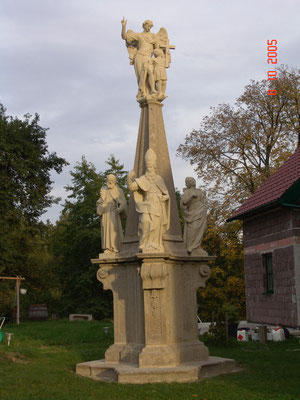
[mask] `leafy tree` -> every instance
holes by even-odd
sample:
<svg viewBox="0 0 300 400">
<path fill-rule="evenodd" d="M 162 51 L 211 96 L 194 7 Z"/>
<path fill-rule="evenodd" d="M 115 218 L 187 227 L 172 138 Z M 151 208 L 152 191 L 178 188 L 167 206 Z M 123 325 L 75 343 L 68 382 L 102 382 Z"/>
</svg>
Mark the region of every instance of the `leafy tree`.
<svg viewBox="0 0 300 400">
<path fill-rule="evenodd" d="M 215 255 L 217 260 L 210 262 L 212 274 L 204 289 L 199 289 L 197 294 L 198 304 L 198 313 L 202 321 L 211 321 L 212 312 L 216 315 L 222 315 L 234 308 L 239 318 L 245 318 L 245 290 L 243 266 L 243 253 L 242 238 L 240 233 L 241 225 L 241 221 L 235 221 L 229 224 L 224 223 L 223 218 L 223 209 L 217 201 L 211 202 L 207 222 L 207 228 L 204 234 L 202 245 L 203 249 L 210 255 Z M 180 192 L 176 189 L 176 194 L 182 228 L 183 228 L 183 222 L 182 211 L 180 205 Z"/>
<path fill-rule="evenodd" d="M 73 312 L 91 313 L 97 318 L 104 318 L 112 315 L 112 297 L 110 291 L 104 291 L 101 284 L 97 281 L 96 276 L 98 265 L 91 264 L 90 260 L 97 257 L 100 251 L 101 241 L 100 220 L 96 213 L 96 202 L 99 197 L 99 190 L 105 183 L 106 176 L 111 173 L 116 174 L 120 187 L 125 184 L 127 172 L 123 170 L 123 166 L 112 155 L 107 162 L 109 168 L 104 172 L 97 173 L 94 165 L 82 157 L 81 163 L 77 164 L 71 173 L 72 183 L 65 188 L 70 191 L 61 216 L 57 223 L 52 237 L 52 249 L 55 257 L 54 264 L 61 281 L 61 311 L 63 315 Z"/>
<path fill-rule="evenodd" d="M 180 145 L 178 149 L 178 154 L 191 163 L 210 191 L 211 197 L 216 197 L 220 199 L 227 214 L 235 207 L 244 202 L 270 175 L 284 161 L 291 155 L 297 139 L 295 133 L 300 133 L 300 70 L 281 66 L 278 70 L 278 80 L 257 82 L 253 81 L 246 87 L 244 92 L 237 100 L 234 107 L 228 104 L 222 104 L 211 109 L 211 113 L 203 118 L 199 130 L 194 130 L 186 136 L 185 143 Z M 268 89 L 277 89 L 277 95 L 268 95 Z"/>
<path fill-rule="evenodd" d="M 101 292 L 95 276 L 96 272 L 96 267 L 90 263 L 90 259 L 97 257 L 100 247 L 100 235 L 99 222 L 95 210 L 96 201 L 99 196 L 99 188 L 104 184 L 104 175 L 97 173 L 93 164 L 87 162 L 84 156 L 79 164 L 78 162 L 71 174 L 73 183 L 65 187 L 69 193 L 68 198 L 65 202 L 63 210 L 59 220 L 56 224 L 53 234 L 51 247 L 54 255 L 54 267 L 60 279 L 61 296 L 60 301 L 62 306 L 60 312 L 63 315 L 76 312 L 91 312 L 90 310 L 95 308 L 96 304 L 90 303 L 99 300 L 99 293 Z"/>
<path fill-rule="evenodd" d="M 177 153 L 192 164 L 206 187 L 210 208 L 208 227 L 202 244 L 209 253 L 218 256 L 213 264 L 212 275 L 205 290 L 199 290 L 200 315 L 205 319 L 210 318 L 210 313 L 229 303 L 236 306 L 242 318 L 244 313 L 245 299 L 242 260 L 241 224 L 238 220 L 226 225 L 225 218 L 229 216 L 233 209 L 243 203 L 292 153 L 300 130 L 300 70 L 281 66 L 278 70 L 278 80 L 268 81 L 264 80 L 257 82 L 253 81 L 246 87 L 244 92 L 236 101 L 235 105 L 223 104 L 211 109 L 211 113 L 203 118 L 199 130 L 194 130 L 186 136 L 185 143 L 179 146 Z M 277 95 L 268 95 L 268 90 L 277 90 Z"/>
<path fill-rule="evenodd" d="M 243 264 L 243 249 L 242 238 L 240 233 L 241 223 L 239 220 L 229 224 L 224 223 L 220 223 L 222 212 L 222 208 L 215 202 L 214 207 L 211 208 L 208 214 L 208 225 L 202 243 L 203 248 L 211 255 L 216 255 L 216 260 L 211 263 L 211 268 L 212 274 L 208 281 L 205 289 L 199 289 L 198 294 L 199 314 L 202 320 L 210 321 L 212 312 L 216 314 L 225 309 L 228 305 L 234 306 L 240 318 L 245 318 L 245 290 Z"/>
<path fill-rule="evenodd" d="M 236 207 L 242 204 L 293 152 L 297 139 L 300 134 L 300 70 L 282 65 L 278 70 L 278 79 L 270 81 L 263 80 L 259 82 L 252 80 L 243 93 L 236 101 L 235 105 L 222 104 L 212 108 L 210 114 L 202 118 L 199 130 L 194 130 L 186 136 L 185 143 L 179 146 L 178 154 L 191 163 L 204 183 L 209 198 L 209 211 L 208 227 L 202 244 L 209 254 L 216 255 L 216 260 L 212 265 L 212 275 L 205 289 L 199 291 L 200 316 L 204 319 L 210 319 L 211 312 L 226 308 L 227 304 L 234 305 L 239 312 L 241 318 L 244 317 L 245 299 L 243 271 L 243 256 L 241 236 L 241 222 L 237 221 L 227 224 L 225 221 Z M 277 93 L 269 95 L 268 90 L 274 90 L 269 93 Z"/>
<path fill-rule="evenodd" d="M 110 156 L 106 162 L 107 165 L 108 163 L 109 168 L 104 172 L 105 176 L 109 175 L 107 174 L 112 174 L 116 176 L 118 185 L 123 191 L 125 196 L 128 201 L 129 197 L 130 192 L 127 186 L 127 181 L 128 171 L 124 171 L 124 164 L 120 164 L 120 161 L 115 159 L 114 155 L 110 155 Z"/>
<path fill-rule="evenodd" d="M 39 115 L 37 114 L 33 117 L 29 114 L 25 115 L 23 121 L 18 118 L 6 116 L 4 106 L 0 105 L 0 178 L 1 185 L 0 188 L 0 213 L 2 217 L 5 215 L 8 220 L 22 217 L 26 223 L 35 224 L 39 218 L 45 211 L 55 200 L 50 194 L 52 182 L 50 176 L 51 171 L 54 170 L 59 174 L 67 163 L 64 159 L 57 156 L 56 153 L 49 153 L 46 141 L 46 133 L 47 129 L 43 128 L 39 125 Z"/>
<path fill-rule="evenodd" d="M 46 141 L 46 130 L 39 125 L 39 117 L 37 113 L 34 117 L 28 114 L 24 116 L 24 120 L 7 116 L 4 107 L 0 104 L 0 275 L 11 276 L 21 275 L 26 278 L 26 285 L 28 289 L 27 301 L 44 301 L 47 296 L 47 289 L 53 280 L 53 276 L 48 268 L 48 262 L 51 257 L 48 251 L 46 243 L 46 237 L 49 226 L 38 221 L 46 208 L 56 201 L 50 194 L 52 182 L 50 176 L 52 169 L 59 173 L 67 162 L 53 153 L 49 153 Z M 9 310 L 11 285 L 1 285 L 1 295 L 8 299 L 0 312 L 5 313 Z"/>
</svg>

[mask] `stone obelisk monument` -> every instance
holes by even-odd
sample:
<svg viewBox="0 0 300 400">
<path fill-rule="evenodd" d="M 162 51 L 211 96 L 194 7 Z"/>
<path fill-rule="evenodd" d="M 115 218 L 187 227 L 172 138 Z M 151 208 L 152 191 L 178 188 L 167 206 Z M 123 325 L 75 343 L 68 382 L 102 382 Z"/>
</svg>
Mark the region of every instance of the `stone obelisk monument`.
<svg viewBox="0 0 300 400">
<path fill-rule="evenodd" d="M 197 325 L 197 315 L 196 292 L 199 287 L 204 287 L 210 275 L 209 261 L 213 259 L 203 251 L 196 255 L 188 253 L 182 235 L 162 113 L 162 103 L 166 96 L 165 92 L 167 79 L 166 70 L 170 65 L 171 60 L 170 51 L 176 47 L 169 44 L 166 28 L 161 28 L 157 34 L 151 33 L 152 21 L 146 20 L 143 24 L 143 32 L 139 33 L 126 29 L 126 21 L 123 17 L 121 35 L 127 46 L 130 62 L 134 67 L 137 80 L 138 91 L 136 96 L 141 112 L 134 166 L 128 177 L 128 186 L 131 191 L 125 235 L 120 251 L 100 254 L 98 258 L 91 261 L 99 266 L 97 277 L 105 289 L 112 290 L 114 305 L 114 344 L 105 352 L 105 360 L 100 360 L 77 364 L 76 372 L 81 375 L 91 377 L 95 379 L 117 381 L 121 383 L 137 383 L 173 381 L 183 382 L 194 381 L 201 377 L 234 370 L 235 364 L 233 360 L 210 357 L 208 349 L 199 339 Z"/>
</svg>

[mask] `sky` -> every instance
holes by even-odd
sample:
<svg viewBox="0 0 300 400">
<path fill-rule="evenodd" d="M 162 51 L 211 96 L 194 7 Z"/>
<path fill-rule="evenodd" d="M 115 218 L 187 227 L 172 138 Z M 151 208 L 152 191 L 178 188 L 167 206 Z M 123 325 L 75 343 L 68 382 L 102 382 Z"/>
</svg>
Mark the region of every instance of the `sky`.
<svg viewBox="0 0 300 400">
<path fill-rule="evenodd" d="M 138 32 L 142 32 L 142 24 L 145 19 L 151 19 L 154 24 L 151 32 L 156 33 L 162 26 L 167 29 L 170 42 L 177 48 L 172 52 L 172 62 L 168 70 L 167 97 L 164 101 L 163 114 L 175 186 L 181 190 L 186 176 L 197 177 L 190 164 L 176 155 L 176 150 L 192 130 L 199 128 L 202 118 L 210 112 L 210 108 L 227 102 L 233 105 L 251 79 L 258 80 L 265 79 L 270 68 L 267 62 L 267 40 L 277 39 L 278 45 L 278 64 L 300 66 L 300 0 L 182 0 L 147 0 L 0 0 L 0 102 L 6 107 L 8 115 L 22 117 L 25 113 L 40 114 L 40 125 L 48 129 L 47 138 L 49 150 L 66 159 L 71 164 L 60 174 L 52 173 L 53 186 L 52 195 L 61 197 L 63 202 L 67 195 L 64 187 L 71 182 L 70 172 L 83 156 L 95 165 L 98 172 L 107 169 L 106 161 L 112 153 L 124 165 L 126 170 L 131 170 L 133 166 L 140 114 L 140 109 L 136 99 L 137 85 L 134 70 L 129 61 L 125 43 L 121 38 L 121 19 L 126 16 L 128 29 Z M 62 205 L 54 205 L 41 217 L 55 222 L 59 217 Z"/>
</svg>

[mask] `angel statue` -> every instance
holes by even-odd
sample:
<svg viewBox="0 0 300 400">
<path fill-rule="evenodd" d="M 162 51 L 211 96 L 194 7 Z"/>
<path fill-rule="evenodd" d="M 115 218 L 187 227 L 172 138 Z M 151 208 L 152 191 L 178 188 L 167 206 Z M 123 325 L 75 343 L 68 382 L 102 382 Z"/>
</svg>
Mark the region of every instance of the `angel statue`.
<svg viewBox="0 0 300 400">
<path fill-rule="evenodd" d="M 151 33 L 150 31 L 153 26 L 152 20 L 145 20 L 143 24 L 143 32 L 137 33 L 131 30 L 126 30 L 127 21 L 124 17 L 121 22 L 122 26 L 121 36 L 126 42 L 127 49 L 129 54 L 130 64 L 134 65 L 138 86 L 137 101 L 143 101 L 151 96 L 151 97 L 161 101 L 166 97 L 165 93 L 167 77 L 165 69 L 169 68 L 171 60 L 170 49 L 175 49 L 175 46 L 169 45 L 168 35 L 165 28 L 161 28 L 157 34 Z"/>
</svg>

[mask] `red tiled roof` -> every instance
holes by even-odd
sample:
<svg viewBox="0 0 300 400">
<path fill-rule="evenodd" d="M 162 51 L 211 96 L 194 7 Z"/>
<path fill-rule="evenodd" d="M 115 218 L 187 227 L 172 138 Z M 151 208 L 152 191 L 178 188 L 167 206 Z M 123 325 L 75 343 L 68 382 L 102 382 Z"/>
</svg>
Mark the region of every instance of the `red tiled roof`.
<svg viewBox="0 0 300 400">
<path fill-rule="evenodd" d="M 300 146 L 298 146 L 296 150 L 285 163 L 265 181 L 261 187 L 257 189 L 255 193 L 229 218 L 229 220 L 236 219 L 242 215 L 250 211 L 272 203 L 279 199 L 284 193 L 288 189 L 292 186 L 294 182 L 300 179 Z"/>
</svg>

